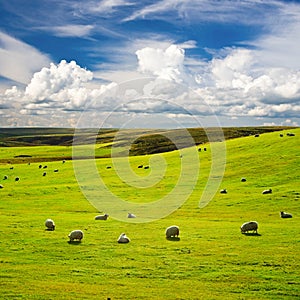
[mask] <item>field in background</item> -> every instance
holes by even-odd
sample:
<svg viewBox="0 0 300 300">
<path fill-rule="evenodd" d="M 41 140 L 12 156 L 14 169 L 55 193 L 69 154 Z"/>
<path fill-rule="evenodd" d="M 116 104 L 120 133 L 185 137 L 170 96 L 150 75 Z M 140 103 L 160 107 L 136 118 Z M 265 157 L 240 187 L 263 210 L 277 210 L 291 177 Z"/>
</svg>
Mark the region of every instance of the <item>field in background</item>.
<svg viewBox="0 0 300 300">
<path fill-rule="evenodd" d="M 125 299 L 296 299 L 300 297 L 299 265 L 300 246 L 299 223 L 300 213 L 300 159 L 299 146 L 300 129 L 290 129 L 285 131 L 260 134 L 256 139 L 253 135 L 226 141 L 227 154 L 226 169 L 220 189 L 227 188 L 228 194 L 216 193 L 212 201 L 205 208 L 199 209 L 199 201 L 209 174 L 211 162 L 210 143 L 197 145 L 208 150 L 199 152 L 201 167 L 199 179 L 190 197 L 178 210 L 167 217 L 151 223 L 139 224 L 121 222 L 110 218 L 106 221 L 95 221 L 94 217 L 99 213 L 84 197 L 75 178 L 72 161 L 68 160 L 64 163 L 62 159 L 72 156 L 70 145 L 28 147 L 24 145 L 16 147 L 0 147 L 0 183 L 3 187 L 0 191 L 0 234 L 0 282 L 1 288 L 0 299 Z M 151 159 L 155 155 L 163 156 L 167 166 L 166 172 L 160 183 L 152 187 L 138 190 L 131 188 L 119 179 L 109 156 L 108 145 L 112 140 L 100 140 L 95 149 L 102 158 L 97 160 L 97 167 L 105 183 L 110 190 L 127 201 L 141 202 L 154 200 L 168 193 L 175 186 L 180 174 L 180 162 L 178 150 L 165 153 L 130 157 L 130 163 L 134 172 L 143 179 L 151 173 Z M 242 223 L 255 219 L 259 224 L 259 235 L 242 235 L 239 228 Z M 164 238 L 165 227 L 176 224 L 181 228 L 180 241 L 169 241 Z M 68 233 L 74 229 L 82 229 L 85 236 L 81 243 L 68 244 Z M 45 218 L 54 218 L 57 229 L 53 232 L 44 230 Z M 123 231 L 132 239 L 129 244 L 121 245 L 115 241 Z M 294 218 L 284 220 L 278 216 L 281 209 L 293 214 Z M 262 195 L 262 190 L 272 188 L 273 194 Z M 188 157 L 190 148 L 183 148 L 180 153 Z M 139 164 L 150 165 L 149 169 L 137 168 Z M 287 132 L 293 132 L 296 136 L 287 136 Z M 246 178 L 247 182 L 241 182 L 242 177 Z"/>
</svg>

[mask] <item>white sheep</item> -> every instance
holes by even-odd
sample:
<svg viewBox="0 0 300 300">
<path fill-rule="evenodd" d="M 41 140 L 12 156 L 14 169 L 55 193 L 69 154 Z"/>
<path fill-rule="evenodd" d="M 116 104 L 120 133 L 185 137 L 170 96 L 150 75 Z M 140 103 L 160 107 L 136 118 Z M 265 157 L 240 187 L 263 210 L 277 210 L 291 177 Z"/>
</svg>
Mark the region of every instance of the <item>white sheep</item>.
<svg viewBox="0 0 300 300">
<path fill-rule="evenodd" d="M 265 190 L 261 193 L 264 194 L 271 194 L 272 193 L 272 189 L 267 189 L 269 190 Z"/>
<path fill-rule="evenodd" d="M 128 218 L 137 218 L 135 217 L 137 216 L 132 213 L 128 213 Z"/>
<path fill-rule="evenodd" d="M 53 220 L 51 219 L 47 219 L 46 218 L 45 225 L 47 228 L 47 230 L 54 231 L 55 229 L 55 224 Z"/>
<path fill-rule="evenodd" d="M 227 194 L 227 190 L 225 189 L 223 189 L 219 192 L 222 194 Z"/>
<path fill-rule="evenodd" d="M 281 211 L 280 214 L 281 218 L 292 218 L 292 214 Z"/>
<path fill-rule="evenodd" d="M 129 243 L 130 241 L 130 240 L 126 235 L 125 233 L 122 233 L 119 237 L 117 241 L 119 243 Z"/>
<path fill-rule="evenodd" d="M 166 238 L 177 237 L 178 237 L 179 233 L 179 227 L 175 225 L 173 225 L 167 228 L 165 234 L 166 232 Z"/>
<path fill-rule="evenodd" d="M 258 223 L 255 221 L 249 221 L 251 222 L 247 222 L 243 224 L 242 225 L 240 228 L 241 229 L 241 233 L 245 233 L 249 231 L 255 232 L 257 234 L 258 227 Z"/>
<path fill-rule="evenodd" d="M 4 188 L 4 187 L 1 183 L 0 185 L 0 189 Z"/>
<path fill-rule="evenodd" d="M 95 220 L 108 220 L 106 219 L 110 216 L 107 214 L 103 214 L 105 215 L 99 215 L 95 217 Z"/>
<path fill-rule="evenodd" d="M 83 237 L 83 232 L 80 230 L 74 230 L 70 232 L 68 236 L 71 242 L 72 241 L 77 240 L 81 241 L 81 240 Z"/>
</svg>

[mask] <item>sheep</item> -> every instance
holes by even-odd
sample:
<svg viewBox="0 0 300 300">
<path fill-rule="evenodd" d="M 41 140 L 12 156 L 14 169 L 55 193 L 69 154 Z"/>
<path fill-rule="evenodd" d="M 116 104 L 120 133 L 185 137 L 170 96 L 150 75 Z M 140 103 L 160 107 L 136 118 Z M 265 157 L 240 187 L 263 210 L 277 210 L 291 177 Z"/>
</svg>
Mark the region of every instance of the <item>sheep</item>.
<svg viewBox="0 0 300 300">
<path fill-rule="evenodd" d="M 54 172 L 58 172 L 59 170 L 58 169 L 54 169 Z"/>
<path fill-rule="evenodd" d="M 280 133 L 280 137 L 283 137 L 285 135 L 281 134 Z"/>
<path fill-rule="evenodd" d="M 53 220 L 51 219 L 46 219 L 45 224 L 45 225 L 47 228 L 47 230 L 52 231 L 56 230 L 55 229 L 55 224 Z"/>
<path fill-rule="evenodd" d="M 4 187 L 1 183 L 0 185 L 0 189 L 3 189 Z"/>
<path fill-rule="evenodd" d="M 177 237 L 178 237 L 179 233 L 179 227 L 175 225 L 171 225 L 173 226 L 168 227 L 165 232 L 166 236 L 166 238 Z"/>
<path fill-rule="evenodd" d="M 39 169 L 43 168 L 42 167 L 42 165 L 39 165 Z"/>
<path fill-rule="evenodd" d="M 75 240 L 81 241 L 83 237 L 83 232 L 80 230 L 74 230 L 70 232 L 68 236 L 70 240 L 70 242 L 74 241 Z"/>
<path fill-rule="evenodd" d="M 261 193 L 264 194 L 271 194 L 272 193 L 272 189 L 267 189 L 269 190 L 265 190 Z"/>
<path fill-rule="evenodd" d="M 281 218 L 292 218 L 292 214 L 284 212 L 285 211 L 281 211 L 280 214 Z"/>
<path fill-rule="evenodd" d="M 259 137 L 260 135 L 259 134 L 255 134 L 254 138 L 255 137 Z"/>
<path fill-rule="evenodd" d="M 240 228 L 241 229 L 241 233 L 243 233 L 243 234 L 249 231 L 255 232 L 257 234 L 258 227 L 258 223 L 255 221 L 249 221 L 251 222 L 247 222 L 243 224 L 242 225 Z"/>
<path fill-rule="evenodd" d="M 131 218 L 137 218 L 135 217 L 137 216 L 132 213 L 128 213 L 128 216 L 126 217 Z"/>
<path fill-rule="evenodd" d="M 149 166 L 145 166 L 144 169 L 149 169 Z"/>
<path fill-rule="evenodd" d="M 241 178 L 241 182 L 246 182 L 246 178 Z"/>
<path fill-rule="evenodd" d="M 6 175 L 4 175 L 3 180 L 7 180 L 8 178 L 8 176 Z"/>
<path fill-rule="evenodd" d="M 138 168 L 143 168 L 143 165 L 139 165 Z"/>
<path fill-rule="evenodd" d="M 287 133 L 287 136 L 295 136 L 295 134 L 293 133 Z"/>
<path fill-rule="evenodd" d="M 219 192 L 222 194 L 227 194 L 227 190 L 225 189 L 223 189 Z"/>
<path fill-rule="evenodd" d="M 19 181 L 20 179 L 21 178 L 17 177 L 16 176 L 15 181 Z"/>
<path fill-rule="evenodd" d="M 46 169 L 48 167 L 46 165 L 42 168 Z"/>
<path fill-rule="evenodd" d="M 117 241 L 119 243 L 129 243 L 130 241 L 130 240 L 126 235 L 125 233 L 122 233 L 119 237 Z"/>
<path fill-rule="evenodd" d="M 95 220 L 108 220 L 106 219 L 110 216 L 107 214 L 103 214 L 105 215 L 99 215 L 95 217 Z"/>
</svg>

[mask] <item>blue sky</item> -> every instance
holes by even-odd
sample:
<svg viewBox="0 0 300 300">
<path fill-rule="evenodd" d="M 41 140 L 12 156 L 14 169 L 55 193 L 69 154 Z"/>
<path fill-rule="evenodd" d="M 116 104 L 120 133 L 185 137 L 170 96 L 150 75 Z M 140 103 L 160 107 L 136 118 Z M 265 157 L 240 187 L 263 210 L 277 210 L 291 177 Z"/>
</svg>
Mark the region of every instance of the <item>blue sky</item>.
<svg viewBox="0 0 300 300">
<path fill-rule="evenodd" d="M 67 0 L 54 1 L 38 0 L 34 1 L 4 0 L 0 2 L 0 114 L 2 127 L 15 126 L 96 127 L 191 127 L 200 126 L 299 125 L 300 101 L 300 1 L 258 0 L 223 1 L 211 0 L 164 0 L 160 1 L 114 0 L 87 0 L 83 1 Z"/>
</svg>

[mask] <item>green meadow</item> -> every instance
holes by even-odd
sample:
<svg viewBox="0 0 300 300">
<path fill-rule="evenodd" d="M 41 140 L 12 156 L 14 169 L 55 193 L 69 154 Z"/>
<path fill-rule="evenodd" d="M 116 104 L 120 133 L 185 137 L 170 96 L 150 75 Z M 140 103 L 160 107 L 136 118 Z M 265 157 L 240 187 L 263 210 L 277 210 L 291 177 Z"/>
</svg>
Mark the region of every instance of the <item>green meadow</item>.
<svg viewBox="0 0 300 300">
<path fill-rule="evenodd" d="M 212 165 L 212 144 L 202 144 L 195 147 L 157 154 L 125 157 L 107 158 L 109 149 L 105 144 L 75 146 L 83 149 L 92 147 L 97 156 L 104 156 L 95 160 L 95 166 L 108 190 L 126 201 L 140 204 L 153 202 L 171 193 L 181 176 L 181 163 L 184 158 L 187 175 L 196 168 L 191 156 L 196 150 L 200 165 L 197 179 L 187 200 L 170 215 L 151 222 L 142 223 L 121 221 L 113 217 L 113 212 L 105 211 L 92 205 L 81 190 L 91 177 L 88 160 L 67 160 L 63 163 L 62 158 L 72 156 L 72 146 L 42 146 L 0 147 L 0 235 L 0 299 L 189 299 L 299 299 L 300 293 L 300 128 L 264 133 L 258 137 L 250 136 L 237 138 L 215 143 L 226 147 L 226 162 L 224 176 L 211 201 L 203 208 L 199 208 L 199 202 L 207 183 Z M 149 177 L 154 183 L 146 187 L 136 188 L 120 177 L 115 167 L 116 161 L 119 168 L 130 168 L 137 178 L 146 182 Z M 241 234 L 240 227 L 243 223 L 252 220 L 259 222 L 258 234 Z M 180 227 L 180 239 L 169 240 L 165 239 L 165 228 L 175 224 Z M 69 243 L 68 234 L 75 229 L 82 229 L 84 236 L 81 242 Z M 45 231 L 44 221 L 51 217 L 56 223 L 55 231 Z M 79 183 L 74 172 L 74 163 L 79 163 L 84 181 Z M 127 244 L 118 244 L 117 239 L 123 231 L 132 241 Z M 94 220 L 95 216 L 104 213 L 111 214 L 107 221 Z M 280 219 L 280 210 L 294 214 L 292 219 Z M 181 188 L 189 189 L 190 180 L 186 176 Z M 262 195 L 262 191 L 270 188 L 273 194 Z M 226 189 L 228 194 L 221 194 L 220 189 Z M 287 132 L 293 132 L 296 136 L 287 136 Z M 149 166 L 148 170 L 138 165 Z M 244 176 L 247 182 L 240 182 Z"/>
</svg>

